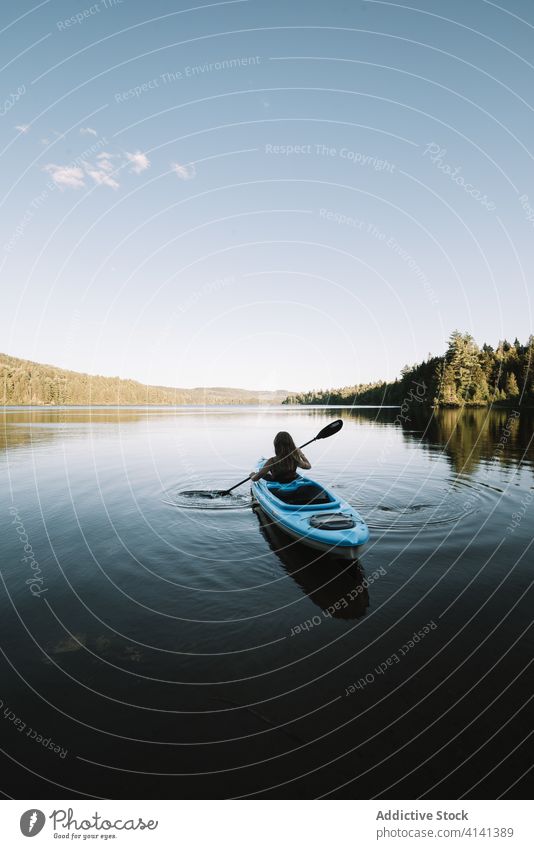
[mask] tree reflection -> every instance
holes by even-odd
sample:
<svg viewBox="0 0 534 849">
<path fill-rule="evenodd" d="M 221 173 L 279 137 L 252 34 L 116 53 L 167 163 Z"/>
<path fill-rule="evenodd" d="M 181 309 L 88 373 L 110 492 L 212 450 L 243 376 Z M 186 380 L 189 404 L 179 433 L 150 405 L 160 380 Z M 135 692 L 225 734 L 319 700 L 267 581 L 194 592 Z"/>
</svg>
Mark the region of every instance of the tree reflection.
<svg viewBox="0 0 534 849">
<path fill-rule="evenodd" d="M 423 449 L 434 453 L 438 452 L 446 457 L 456 473 L 471 474 L 485 464 L 497 462 L 504 466 L 516 466 L 521 463 L 534 467 L 534 410 L 526 409 L 519 411 L 503 408 L 430 408 L 413 404 L 405 421 L 398 414 L 399 408 L 362 408 L 332 409 L 328 413 L 337 417 L 355 420 L 362 424 L 399 428 L 406 442 L 411 444 L 416 443 Z"/>
</svg>

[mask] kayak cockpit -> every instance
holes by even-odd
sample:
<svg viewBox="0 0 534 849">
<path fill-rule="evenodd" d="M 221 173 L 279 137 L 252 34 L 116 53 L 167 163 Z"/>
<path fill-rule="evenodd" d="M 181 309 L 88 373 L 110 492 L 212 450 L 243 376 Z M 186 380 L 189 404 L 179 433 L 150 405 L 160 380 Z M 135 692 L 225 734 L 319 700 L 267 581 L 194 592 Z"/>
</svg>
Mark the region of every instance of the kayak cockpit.
<svg viewBox="0 0 534 849">
<path fill-rule="evenodd" d="M 297 505 L 324 504 L 326 503 L 331 504 L 335 499 L 319 485 L 315 483 L 302 482 L 297 486 L 291 489 L 286 486 L 268 482 L 267 486 L 270 492 L 278 499 L 286 504 Z"/>
<path fill-rule="evenodd" d="M 281 483 L 264 479 L 261 482 L 270 497 L 275 499 L 281 509 L 298 511 L 333 510 L 339 507 L 339 500 L 324 487 L 312 480 L 299 475 L 289 483 Z"/>
</svg>

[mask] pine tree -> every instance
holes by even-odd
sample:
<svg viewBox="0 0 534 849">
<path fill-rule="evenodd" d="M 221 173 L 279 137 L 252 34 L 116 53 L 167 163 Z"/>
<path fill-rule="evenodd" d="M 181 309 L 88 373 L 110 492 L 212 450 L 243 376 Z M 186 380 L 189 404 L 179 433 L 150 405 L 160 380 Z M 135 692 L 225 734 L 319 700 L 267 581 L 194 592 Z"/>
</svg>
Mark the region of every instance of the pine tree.
<svg viewBox="0 0 534 849">
<path fill-rule="evenodd" d="M 512 371 L 508 375 L 506 382 L 506 387 L 505 391 L 507 398 L 512 399 L 516 399 L 519 395 L 519 389 L 515 375 Z"/>
<path fill-rule="evenodd" d="M 439 402 L 445 405 L 458 405 L 462 400 L 458 393 L 457 383 L 454 368 L 449 364 L 445 364 L 442 373 L 442 381 L 440 389 Z"/>
</svg>

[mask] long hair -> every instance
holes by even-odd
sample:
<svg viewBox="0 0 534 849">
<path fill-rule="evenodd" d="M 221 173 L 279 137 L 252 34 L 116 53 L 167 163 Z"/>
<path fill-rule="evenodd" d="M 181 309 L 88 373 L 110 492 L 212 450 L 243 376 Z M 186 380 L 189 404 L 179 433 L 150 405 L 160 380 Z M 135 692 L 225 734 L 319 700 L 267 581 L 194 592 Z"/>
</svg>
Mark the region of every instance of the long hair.
<svg viewBox="0 0 534 849">
<path fill-rule="evenodd" d="M 291 435 L 288 432 L 282 431 L 277 433 L 274 439 L 274 447 L 277 460 L 281 461 L 285 465 L 296 465 L 296 460 L 297 448 Z"/>
</svg>

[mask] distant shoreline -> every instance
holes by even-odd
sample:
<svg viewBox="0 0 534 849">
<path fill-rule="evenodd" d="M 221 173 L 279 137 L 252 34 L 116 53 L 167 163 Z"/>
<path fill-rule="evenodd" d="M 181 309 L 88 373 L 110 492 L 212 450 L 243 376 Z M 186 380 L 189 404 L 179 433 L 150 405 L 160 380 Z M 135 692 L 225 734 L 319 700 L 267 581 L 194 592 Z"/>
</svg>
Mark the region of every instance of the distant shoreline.
<svg viewBox="0 0 534 849">
<path fill-rule="evenodd" d="M 386 401 L 399 405 L 403 411 L 401 418 L 408 417 L 408 411 L 423 408 L 448 408 L 452 409 L 500 407 L 507 408 L 534 406 L 534 334 L 523 344 L 517 339 L 512 343 L 502 339 L 495 349 L 486 343 L 480 348 L 470 334 L 454 330 L 450 336 L 447 351 L 441 356 L 429 356 L 424 362 L 402 368 L 400 379 L 333 388 L 314 390 L 289 396 L 284 403 L 306 405 L 328 404 L 330 401 L 349 404 L 368 403 L 380 404 Z"/>
<path fill-rule="evenodd" d="M 16 404 L 0 405 L 0 411 L 19 411 L 31 410 L 36 412 L 44 410 L 170 410 L 190 409 L 188 410 L 233 409 L 295 411 L 307 409 L 354 410 L 394 410 L 403 408 L 401 404 L 335 404 L 313 403 L 287 404 L 283 402 L 272 402 L 262 403 L 241 402 L 237 403 L 185 404 L 153 404 L 149 403 L 125 404 L 116 403 L 102 404 Z M 507 401 L 496 401 L 483 404 L 479 403 L 471 404 L 446 404 L 432 405 L 424 404 L 419 408 L 429 413 L 439 410 L 513 410 L 517 408 L 520 411 L 534 409 L 534 403 L 514 403 Z"/>
<path fill-rule="evenodd" d="M 256 404 L 279 404 L 291 394 L 287 389 L 274 390 L 248 389 L 220 386 L 185 388 L 145 384 L 131 379 L 83 373 L 0 354 L 0 406 L 70 407 L 79 406 L 178 406 L 196 405 L 200 406 Z"/>
<path fill-rule="evenodd" d="M 490 400 L 485 402 L 442 403 L 422 403 L 421 408 L 426 410 L 447 409 L 487 409 L 491 408 L 506 409 L 513 409 L 517 407 L 521 409 L 534 409 L 534 403 L 531 401 L 522 402 L 517 400 Z M 300 407 L 331 408 L 337 407 L 350 409 L 365 408 L 372 408 L 389 409 L 402 407 L 402 404 L 347 404 L 349 405 L 326 404 L 314 402 L 302 402 L 295 404 L 289 404 L 281 401 L 281 405 L 296 408 Z"/>
<path fill-rule="evenodd" d="M 286 405 L 281 402 L 261 403 L 257 404 L 245 402 L 238 403 L 188 404 L 110 404 L 16 404 L 0 405 L 0 410 L 20 410 L 73 409 L 160 409 L 164 410 L 183 409 L 209 409 L 222 407 L 240 409 L 244 408 L 253 409 L 279 409 L 283 411 L 288 409 L 297 410 L 308 407 L 335 409 L 398 409 L 400 405 L 382 405 L 372 404 L 350 405 L 326 405 L 322 404 L 312 405 Z"/>
<path fill-rule="evenodd" d="M 144 384 L 135 380 L 76 372 L 0 354 L 0 407 L 64 408 L 85 407 L 149 407 L 160 408 L 241 406 L 274 407 L 281 405 L 296 407 L 353 408 L 357 407 L 400 408 L 400 420 L 409 421 L 408 411 L 419 409 L 534 408 L 534 335 L 526 343 L 501 341 L 495 349 L 486 344 L 479 348 L 470 334 L 455 331 L 451 334 L 447 351 L 441 356 L 429 356 L 424 362 L 402 368 L 400 379 L 296 393 L 285 390 L 249 390 L 232 387 L 210 387 L 182 388 Z"/>
</svg>

